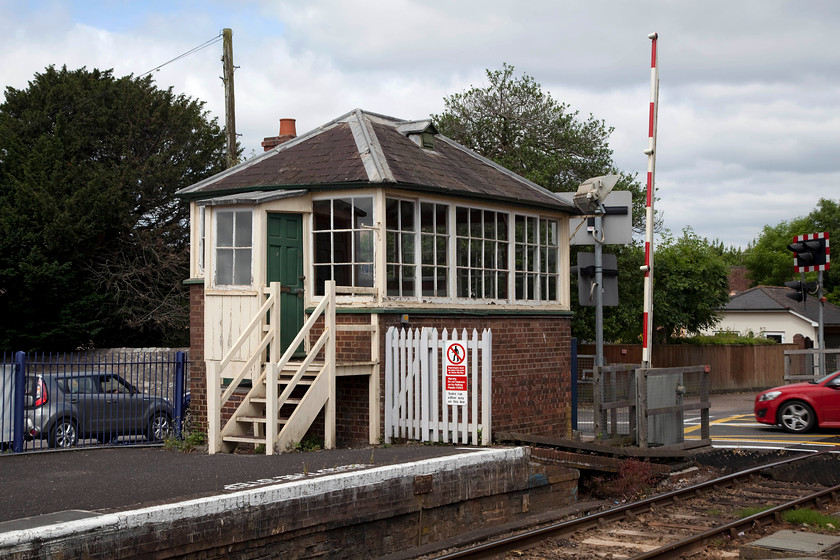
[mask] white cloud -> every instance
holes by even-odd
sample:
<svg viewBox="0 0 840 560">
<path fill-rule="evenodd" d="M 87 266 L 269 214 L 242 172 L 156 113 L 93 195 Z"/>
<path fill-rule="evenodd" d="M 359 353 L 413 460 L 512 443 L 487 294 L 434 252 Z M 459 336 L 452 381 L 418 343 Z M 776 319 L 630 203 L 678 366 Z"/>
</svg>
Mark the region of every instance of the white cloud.
<svg viewBox="0 0 840 560">
<path fill-rule="evenodd" d="M 297 118 L 298 132 L 308 131 L 356 107 L 407 118 L 421 118 L 443 110 L 443 96 L 486 84 L 484 69 L 498 69 L 505 61 L 527 74 L 585 118 L 590 113 L 615 129 L 610 140 L 618 167 L 645 177 L 650 65 L 649 32 L 659 32 L 660 100 L 656 183 L 667 226 L 676 233 L 688 224 L 700 235 L 745 247 L 765 226 L 809 214 L 820 197 L 840 197 L 840 164 L 835 155 L 840 137 L 840 2 L 814 0 L 804 4 L 778 0 L 663 2 L 651 0 L 589 2 L 479 0 L 313 0 L 142 2 L 79 1 L 26 3 L 0 0 L 0 15 L 7 31 L 0 40 L 0 55 L 4 60 L 2 85 L 21 88 L 48 65 L 114 69 L 116 75 L 143 73 L 218 35 L 223 27 L 233 28 L 238 133 L 247 153 L 261 150 L 260 140 L 277 132 L 279 117 Z M 207 109 L 224 123 L 219 43 L 153 72 L 157 85 L 205 101 Z"/>
</svg>

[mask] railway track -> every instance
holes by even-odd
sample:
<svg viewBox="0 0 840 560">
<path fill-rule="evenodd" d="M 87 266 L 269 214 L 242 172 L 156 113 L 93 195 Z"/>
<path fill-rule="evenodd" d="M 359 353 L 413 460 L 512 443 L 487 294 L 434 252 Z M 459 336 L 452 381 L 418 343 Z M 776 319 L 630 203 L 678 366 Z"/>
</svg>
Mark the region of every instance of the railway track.
<svg viewBox="0 0 840 560">
<path fill-rule="evenodd" d="M 764 526 L 780 521 L 782 511 L 799 507 L 821 508 L 840 499 L 840 485 L 831 487 L 773 481 L 762 474 L 771 469 L 807 461 L 832 450 L 800 456 L 749 469 L 696 485 L 578 518 L 554 524 L 438 556 L 438 560 L 506 558 L 529 559 L 579 559 L 628 558 L 633 560 L 679 558 L 690 555 L 694 558 L 717 558 L 727 556 L 714 550 Z"/>
</svg>

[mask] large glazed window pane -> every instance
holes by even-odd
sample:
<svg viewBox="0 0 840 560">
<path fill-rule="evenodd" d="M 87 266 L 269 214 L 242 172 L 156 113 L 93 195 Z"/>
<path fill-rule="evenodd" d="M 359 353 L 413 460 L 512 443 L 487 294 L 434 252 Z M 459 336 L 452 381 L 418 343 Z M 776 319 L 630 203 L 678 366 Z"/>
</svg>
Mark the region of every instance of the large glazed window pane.
<svg viewBox="0 0 840 560">
<path fill-rule="evenodd" d="M 351 262 L 352 254 L 352 236 L 351 232 L 345 231 L 341 231 L 333 233 L 333 258 L 335 263 L 347 263 Z"/>
<path fill-rule="evenodd" d="M 251 249 L 236 249 L 234 252 L 234 274 L 233 283 L 237 285 L 251 285 Z"/>
<path fill-rule="evenodd" d="M 457 207 L 456 210 L 456 231 L 458 237 L 467 237 L 469 232 L 469 212 L 467 208 Z"/>
<path fill-rule="evenodd" d="M 373 226 L 373 197 L 358 197 L 353 199 L 354 207 L 354 228 L 358 229 L 364 226 Z"/>
<path fill-rule="evenodd" d="M 373 263 L 373 253 L 374 249 L 373 244 L 373 231 L 367 230 L 357 231 L 356 234 L 356 262 L 365 263 Z"/>
<path fill-rule="evenodd" d="M 436 264 L 440 266 L 446 265 L 447 261 L 447 250 L 448 246 L 446 237 L 437 237 L 437 248 L 436 252 L 437 256 L 437 260 Z"/>
<path fill-rule="evenodd" d="M 399 230 L 399 201 L 394 199 L 386 199 L 386 228 L 390 230 Z"/>
<path fill-rule="evenodd" d="M 222 211 L 216 214 L 217 236 L 217 247 L 233 247 L 233 227 L 234 212 Z"/>
<path fill-rule="evenodd" d="M 314 255 L 316 263 L 332 263 L 331 241 L 332 235 L 329 231 L 324 233 L 316 233 L 314 236 Z"/>
<path fill-rule="evenodd" d="M 434 209 L 435 205 L 431 203 L 425 203 L 425 202 L 420 205 L 421 232 L 426 233 L 434 233 L 434 217 L 435 219 Z"/>
<path fill-rule="evenodd" d="M 215 281 L 217 285 L 229 285 L 233 283 L 233 267 L 234 249 L 217 249 L 216 268 L 216 276 Z"/>
<path fill-rule="evenodd" d="M 236 212 L 235 221 L 235 240 L 234 238 L 235 247 L 251 247 L 252 221 L 252 213 L 248 211 L 246 212 Z"/>
<path fill-rule="evenodd" d="M 414 235 L 407 233 L 403 233 L 401 238 L 402 246 L 402 262 L 412 264 L 415 262 L 414 245 Z"/>
<path fill-rule="evenodd" d="M 355 266 L 355 286 L 364 287 L 373 287 L 373 268 L 372 264 L 361 264 Z"/>
<path fill-rule="evenodd" d="M 344 230 L 351 229 L 353 222 L 353 210 L 352 199 L 334 199 L 333 202 L 332 216 L 333 228 L 335 230 Z"/>
<path fill-rule="evenodd" d="M 401 229 L 404 231 L 414 231 L 414 203 L 407 201 L 401 201 L 401 207 L 400 211 L 401 217 Z"/>
<path fill-rule="evenodd" d="M 331 212 L 332 206 L 330 200 L 321 200 L 313 202 L 314 230 L 327 230 L 331 229 Z"/>
</svg>

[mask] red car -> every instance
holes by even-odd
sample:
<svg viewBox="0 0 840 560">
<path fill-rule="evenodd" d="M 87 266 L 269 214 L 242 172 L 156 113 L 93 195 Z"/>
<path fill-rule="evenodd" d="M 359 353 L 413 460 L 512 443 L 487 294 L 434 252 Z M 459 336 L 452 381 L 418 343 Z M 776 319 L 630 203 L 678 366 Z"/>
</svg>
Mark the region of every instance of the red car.
<svg viewBox="0 0 840 560">
<path fill-rule="evenodd" d="M 787 432 L 796 433 L 805 433 L 818 426 L 822 428 L 840 428 L 840 370 L 815 381 L 793 384 L 772 388 L 758 394 L 755 399 L 754 412 L 757 421 L 765 424 L 778 425 Z"/>
</svg>

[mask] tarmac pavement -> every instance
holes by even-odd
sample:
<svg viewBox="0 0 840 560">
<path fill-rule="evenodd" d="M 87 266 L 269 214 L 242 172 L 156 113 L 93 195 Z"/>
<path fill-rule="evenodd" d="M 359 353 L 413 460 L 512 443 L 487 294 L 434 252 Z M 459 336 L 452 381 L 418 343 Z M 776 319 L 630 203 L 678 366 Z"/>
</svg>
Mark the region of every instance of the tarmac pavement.
<svg viewBox="0 0 840 560">
<path fill-rule="evenodd" d="M 379 446 L 277 454 L 272 456 L 245 454 L 208 454 L 202 450 L 187 452 L 166 450 L 160 447 L 112 446 L 101 448 L 0 455 L 0 486 L 4 495 L 0 505 L 0 533 L 18 528 L 53 522 L 58 511 L 72 518 L 72 509 L 105 513 L 228 493 L 239 490 L 343 472 L 418 461 L 469 452 L 470 448 L 448 445 L 407 444 L 409 445 Z M 751 413 L 754 393 L 711 395 L 713 417 Z"/>
<path fill-rule="evenodd" d="M 246 454 L 208 454 L 204 451 L 184 452 L 166 450 L 160 447 L 113 446 L 105 448 L 0 455 L 0 482 L 3 498 L 0 502 L 0 532 L 42 524 L 36 517 L 71 510 L 83 510 L 101 513 L 118 511 L 220 494 L 287 481 L 324 476 L 348 470 L 359 470 L 470 452 L 461 447 L 417 444 L 383 447 L 372 447 L 284 453 L 269 456 Z"/>
</svg>

